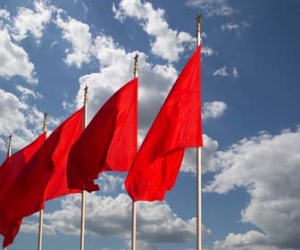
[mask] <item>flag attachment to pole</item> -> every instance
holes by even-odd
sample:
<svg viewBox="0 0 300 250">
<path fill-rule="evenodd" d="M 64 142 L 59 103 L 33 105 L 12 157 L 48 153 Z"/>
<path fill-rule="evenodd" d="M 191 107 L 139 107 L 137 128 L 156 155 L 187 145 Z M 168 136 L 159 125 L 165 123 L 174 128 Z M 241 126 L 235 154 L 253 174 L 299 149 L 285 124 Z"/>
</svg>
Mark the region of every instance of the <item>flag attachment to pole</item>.
<svg viewBox="0 0 300 250">
<path fill-rule="evenodd" d="M 166 191 L 171 190 L 175 183 L 182 161 L 185 149 L 189 147 L 199 147 L 203 145 L 202 138 L 200 80 L 200 56 L 201 46 L 198 46 L 179 76 L 153 123 L 135 158 L 132 166 L 125 181 L 126 190 L 134 201 L 142 200 L 146 201 L 163 200 L 165 195 Z"/>
</svg>

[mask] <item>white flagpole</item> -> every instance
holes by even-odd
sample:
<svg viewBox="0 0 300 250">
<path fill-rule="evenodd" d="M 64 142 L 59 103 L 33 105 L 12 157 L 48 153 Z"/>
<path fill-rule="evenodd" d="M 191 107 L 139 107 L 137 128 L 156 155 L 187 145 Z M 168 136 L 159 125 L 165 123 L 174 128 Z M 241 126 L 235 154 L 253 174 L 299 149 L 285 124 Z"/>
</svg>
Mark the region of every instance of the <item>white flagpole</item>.
<svg viewBox="0 0 300 250">
<path fill-rule="evenodd" d="M 134 201 L 132 201 L 132 235 L 131 248 L 132 250 L 136 250 L 136 202 Z M 134 77 L 137 78 L 138 76 L 138 54 L 136 54 L 134 58 Z"/>
<path fill-rule="evenodd" d="M 201 250 L 202 248 L 202 235 L 201 231 L 202 227 L 202 209 L 201 211 L 202 205 L 202 197 L 201 188 L 202 184 L 201 167 L 201 147 L 197 148 L 197 250 Z M 201 42 L 200 31 L 200 26 L 201 16 L 199 13 L 197 16 L 197 45 L 199 46 Z"/>
<path fill-rule="evenodd" d="M 44 211 L 42 208 L 39 212 L 39 224 L 38 241 L 38 250 L 42 250 L 42 245 L 43 229 L 43 219 Z M 46 132 L 47 128 L 46 125 L 47 117 L 47 113 L 44 113 L 43 130 L 43 132 Z"/>
<path fill-rule="evenodd" d="M 81 226 L 80 245 L 80 250 L 84 250 L 84 246 L 85 228 L 85 223 L 86 205 L 86 191 L 83 190 L 81 194 L 82 201 L 81 202 Z M 87 119 L 87 110 L 88 92 L 88 87 L 86 86 L 84 90 L 84 114 L 83 125 L 83 129 L 87 128 L 86 127 Z"/>
<path fill-rule="evenodd" d="M 12 134 L 10 134 L 8 138 L 8 145 L 7 154 L 9 158 L 11 156 L 12 142 Z M 4 249 L 3 247 L 3 250 L 7 250 L 6 246 Z"/>
<path fill-rule="evenodd" d="M 8 143 L 8 156 L 10 157 L 11 156 L 12 144 L 12 136 L 10 133 Z"/>
<path fill-rule="evenodd" d="M 132 201 L 132 244 L 131 249 L 134 250 L 136 249 L 136 202 Z"/>
</svg>

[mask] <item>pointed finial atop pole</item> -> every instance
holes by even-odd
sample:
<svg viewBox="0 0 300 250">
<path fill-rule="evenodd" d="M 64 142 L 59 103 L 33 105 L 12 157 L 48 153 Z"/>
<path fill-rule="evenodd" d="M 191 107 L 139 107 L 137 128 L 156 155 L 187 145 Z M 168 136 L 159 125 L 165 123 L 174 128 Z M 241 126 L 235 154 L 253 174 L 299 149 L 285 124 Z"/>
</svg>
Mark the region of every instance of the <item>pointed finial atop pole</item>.
<svg viewBox="0 0 300 250">
<path fill-rule="evenodd" d="M 138 77 L 138 58 L 139 56 L 137 52 L 134 58 L 134 77 Z"/>
<path fill-rule="evenodd" d="M 80 250 L 84 250 L 85 240 L 85 229 L 86 205 L 86 191 L 84 190 L 82 190 L 81 195 L 81 221 L 80 240 Z M 86 128 L 87 120 L 87 111 L 88 93 L 88 86 L 86 85 L 84 89 L 84 101 L 83 105 L 84 111 L 83 118 L 83 122 L 82 126 L 83 130 Z"/>
<path fill-rule="evenodd" d="M 196 18 L 197 22 L 196 30 L 197 38 L 197 44 L 199 47 L 201 40 L 201 36 L 200 38 L 201 30 L 200 26 L 201 22 L 201 19 L 202 15 L 198 13 Z"/>
<path fill-rule="evenodd" d="M 86 106 L 88 99 L 88 89 L 87 84 L 84 89 L 84 106 Z"/>
<path fill-rule="evenodd" d="M 7 152 L 8 156 L 11 156 L 12 142 L 12 134 L 10 134 L 8 138 L 8 151 Z"/>
<path fill-rule="evenodd" d="M 44 117 L 43 126 L 43 131 L 46 132 L 47 128 L 47 123 L 46 125 L 47 121 L 47 113 L 44 113 Z"/>
<path fill-rule="evenodd" d="M 131 243 L 131 250 L 136 250 L 136 220 L 137 214 L 136 209 L 136 202 L 134 201 L 132 201 L 132 229 L 131 234 L 132 232 Z M 135 78 L 138 77 L 138 58 L 139 56 L 137 52 L 134 58 L 134 76 Z"/>
</svg>

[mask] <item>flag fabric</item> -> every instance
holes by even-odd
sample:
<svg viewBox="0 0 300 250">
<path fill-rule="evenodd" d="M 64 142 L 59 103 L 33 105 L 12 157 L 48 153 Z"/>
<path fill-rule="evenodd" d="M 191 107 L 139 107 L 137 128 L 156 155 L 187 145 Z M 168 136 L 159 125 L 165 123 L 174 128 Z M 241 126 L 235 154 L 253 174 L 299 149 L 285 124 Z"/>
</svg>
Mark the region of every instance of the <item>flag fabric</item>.
<svg viewBox="0 0 300 250">
<path fill-rule="evenodd" d="M 99 190 L 99 186 L 94 184 L 94 180 L 98 178 L 98 174 L 105 171 L 112 171 L 121 172 L 128 171 L 136 154 L 137 148 L 137 93 L 138 79 L 134 78 L 115 93 L 99 110 L 83 132 L 77 142 L 73 145 L 69 155 L 67 171 L 68 184 L 70 188 L 75 188 L 91 192 Z"/>
<path fill-rule="evenodd" d="M 46 134 L 45 132 L 39 136 L 35 141 L 28 145 L 11 156 L 7 155 L 7 157 L 0 169 L 0 203 L 2 203 L 4 197 L 6 193 L 9 189 L 14 183 L 20 173 L 26 164 L 32 157 L 45 141 L 46 139 Z M 21 224 L 21 220 L 17 220 L 14 224 L 11 234 L 12 236 L 17 233 L 18 229 Z M 0 233 L 5 236 L 6 234 L 7 225 L 0 224 Z M 11 236 L 7 236 L 6 240 L 4 245 L 9 245 L 11 241 Z M 5 204 L 2 204 L 0 206 L 5 206 Z"/>
<path fill-rule="evenodd" d="M 25 166 L 17 178 L 13 186 L 8 190 L 1 203 L 0 210 L 0 225 L 5 227 L 3 234 L 4 238 L 3 247 L 6 247 L 12 243 L 20 227 L 20 222 L 24 216 L 28 216 L 42 209 L 44 205 L 44 201 L 74 192 L 67 189 L 66 179 L 61 178 L 66 170 L 67 155 L 71 146 L 78 138 L 82 131 L 82 127 L 83 109 L 80 109 L 71 116 L 56 129 L 52 133 L 39 149 L 33 156 Z"/>
<path fill-rule="evenodd" d="M 184 154 L 184 150 L 189 147 L 199 147 L 203 145 L 202 137 L 200 80 L 201 68 L 201 47 L 199 45 L 185 66 L 174 85 L 160 110 L 142 144 L 134 160 L 125 182 L 126 189 L 133 201 L 143 200 L 146 201 L 163 200 L 165 195 L 166 191 L 171 190 L 175 183 L 182 161 Z"/>
<path fill-rule="evenodd" d="M 0 168 L 0 204 L 5 194 L 12 185 L 22 170 L 25 165 L 31 158 L 34 154 L 41 146 L 45 141 L 46 139 L 46 133 L 43 133 L 34 141 L 33 142 L 22 149 L 10 156 L 8 154 L 6 159 L 3 163 Z"/>
</svg>

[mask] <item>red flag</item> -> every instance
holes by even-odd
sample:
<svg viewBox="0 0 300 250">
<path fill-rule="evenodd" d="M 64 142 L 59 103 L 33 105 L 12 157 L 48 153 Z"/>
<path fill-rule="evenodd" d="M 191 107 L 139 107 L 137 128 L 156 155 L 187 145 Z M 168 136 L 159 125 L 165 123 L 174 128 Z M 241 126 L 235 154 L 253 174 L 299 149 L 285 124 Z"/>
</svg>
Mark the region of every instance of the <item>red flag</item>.
<svg viewBox="0 0 300 250">
<path fill-rule="evenodd" d="M 2 165 L 0 169 L 0 202 L 3 202 L 3 198 L 4 198 L 6 193 L 9 189 L 14 183 L 20 173 L 26 164 L 32 157 L 45 141 L 46 139 L 46 133 L 41 134 L 36 140 L 21 150 L 17 152 L 11 156 L 7 156 L 6 160 Z M 17 220 L 13 229 L 11 233 L 14 238 L 21 224 L 21 220 Z M 7 225 L 0 223 L 0 233 L 5 236 L 6 235 Z M 5 241 L 5 245 L 11 244 L 10 237 L 6 237 L 4 241 Z M 5 206 L 5 204 L 1 204 L 1 206 Z"/>
<path fill-rule="evenodd" d="M 83 109 L 80 109 L 71 116 L 54 131 L 30 160 L 19 175 L 14 184 L 8 191 L 1 203 L 0 210 L 0 224 L 5 226 L 3 248 L 12 243 L 19 229 L 20 223 L 23 217 L 28 216 L 40 210 L 43 206 L 44 201 L 68 194 L 72 192 L 67 188 L 66 179 L 60 179 L 66 170 L 67 155 L 72 145 L 78 138 L 82 131 L 82 125 Z"/>
<path fill-rule="evenodd" d="M 126 190 L 134 201 L 143 200 L 148 201 L 163 200 L 165 195 L 166 191 L 171 189 L 174 185 L 180 168 L 184 153 L 185 148 L 192 147 L 199 147 L 203 145 L 202 137 L 200 87 L 200 55 L 201 47 L 199 46 L 194 53 L 182 71 L 164 103 L 152 125 L 145 139 L 138 152 L 131 168 L 125 181 Z"/>
<path fill-rule="evenodd" d="M 100 109 L 86 128 L 76 143 L 73 145 L 69 155 L 67 170 L 68 183 L 69 187 L 90 191 L 88 192 L 99 190 L 99 186 L 94 184 L 94 180 L 98 178 L 98 173 L 106 171 L 116 171 L 121 172 L 128 171 L 131 165 L 137 150 L 137 89 L 138 79 L 134 78 L 113 95 Z"/>
<path fill-rule="evenodd" d="M 11 156 L 8 156 L 0 168 L 0 202 L 1 202 L 5 194 L 14 182 L 22 170 L 25 165 L 31 158 L 38 149 L 39 149 L 46 139 L 46 133 L 41 134 L 36 140 L 31 143 Z"/>
</svg>

